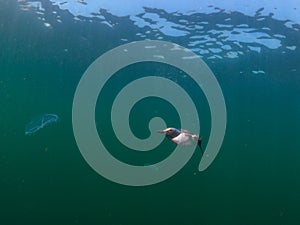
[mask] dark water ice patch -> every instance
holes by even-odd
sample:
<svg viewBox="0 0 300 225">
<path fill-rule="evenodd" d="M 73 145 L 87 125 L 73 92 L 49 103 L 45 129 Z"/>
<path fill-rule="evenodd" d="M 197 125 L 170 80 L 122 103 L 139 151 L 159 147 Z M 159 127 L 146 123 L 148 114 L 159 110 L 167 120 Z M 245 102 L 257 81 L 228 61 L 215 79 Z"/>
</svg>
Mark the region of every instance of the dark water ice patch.
<svg viewBox="0 0 300 225">
<path fill-rule="evenodd" d="M 54 114 L 41 114 L 34 117 L 27 125 L 26 123 L 25 130 L 25 135 L 31 135 L 35 133 L 41 129 L 44 128 L 49 125 L 53 123 L 56 123 L 59 119 L 58 115 Z"/>
</svg>

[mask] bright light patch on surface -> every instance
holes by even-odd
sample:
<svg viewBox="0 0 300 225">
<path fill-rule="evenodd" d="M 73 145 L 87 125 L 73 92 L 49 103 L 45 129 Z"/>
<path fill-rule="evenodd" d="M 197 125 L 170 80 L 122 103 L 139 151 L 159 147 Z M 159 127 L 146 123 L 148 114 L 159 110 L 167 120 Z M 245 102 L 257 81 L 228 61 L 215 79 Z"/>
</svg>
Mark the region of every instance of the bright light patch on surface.
<svg viewBox="0 0 300 225">
<path fill-rule="evenodd" d="M 259 53 L 260 53 L 261 49 L 260 47 L 248 46 L 249 49 L 253 51 L 255 51 Z"/>
<path fill-rule="evenodd" d="M 103 1 L 86 0 L 86 5 L 76 0 L 52 0 L 53 4 L 57 5 L 62 9 L 70 11 L 74 16 L 78 16 L 78 15 L 90 17 L 92 13 L 98 13 L 100 8 L 104 9 L 117 16 L 122 16 L 135 15 L 144 12 L 144 7 L 163 9 L 169 13 L 174 13 L 174 12 L 187 14 L 190 13 L 206 13 L 208 14 L 220 12 L 220 9 L 224 9 L 227 12 L 239 12 L 249 16 L 254 16 L 259 9 L 263 9 L 259 11 L 260 16 L 267 16 L 271 13 L 274 13 L 273 18 L 280 20 L 290 20 L 300 24 L 299 2 L 296 0 L 276 1 L 262 0 L 254 0 L 250 2 L 251 3 L 238 0 L 224 1 L 206 0 L 205 2 L 201 1 L 191 0 L 171 2 L 156 0 L 130 0 L 120 6 L 120 1 L 116 0 L 101 0 Z"/>
<path fill-rule="evenodd" d="M 268 34 L 260 32 L 255 32 L 254 33 L 252 29 L 244 29 L 236 28 L 232 30 L 236 31 L 234 33 L 230 31 L 225 30 L 221 33 L 224 33 L 218 37 L 222 39 L 224 38 L 225 41 L 236 41 L 246 43 L 258 43 L 270 49 L 275 49 L 280 47 L 281 45 L 281 41 L 277 39 L 273 38 L 271 38 Z"/>
<path fill-rule="evenodd" d="M 290 50 L 296 50 L 296 46 L 287 46 L 286 48 Z"/>
<path fill-rule="evenodd" d="M 24 4 L 22 1 L 18 1 L 23 3 L 21 6 L 21 10 L 26 11 L 33 9 L 40 11 L 44 11 L 46 10 L 42 7 L 42 3 L 38 1 L 32 1 L 24 2 Z"/>
<path fill-rule="evenodd" d="M 264 74 L 266 73 L 262 70 L 256 70 L 258 71 L 253 70 L 252 73 L 255 74 Z"/>
</svg>

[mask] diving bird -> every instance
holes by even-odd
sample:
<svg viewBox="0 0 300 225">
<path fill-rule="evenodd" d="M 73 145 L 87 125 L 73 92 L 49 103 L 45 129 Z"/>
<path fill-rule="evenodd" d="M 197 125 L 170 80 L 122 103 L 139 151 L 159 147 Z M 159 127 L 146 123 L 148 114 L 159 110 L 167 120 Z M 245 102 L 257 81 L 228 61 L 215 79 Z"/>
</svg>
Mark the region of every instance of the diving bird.
<svg viewBox="0 0 300 225">
<path fill-rule="evenodd" d="M 196 141 L 203 155 L 202 142 L 202 137 L 194 134 L 187 130 L 180 129 L 174 128 L 166 128 L 166 129 L 158 131 L 158 133 L 162 133 L 163 134 L 174 143 L 178 145 L 187 146 L 192 144 L 192 141 Z"/>
</svg>

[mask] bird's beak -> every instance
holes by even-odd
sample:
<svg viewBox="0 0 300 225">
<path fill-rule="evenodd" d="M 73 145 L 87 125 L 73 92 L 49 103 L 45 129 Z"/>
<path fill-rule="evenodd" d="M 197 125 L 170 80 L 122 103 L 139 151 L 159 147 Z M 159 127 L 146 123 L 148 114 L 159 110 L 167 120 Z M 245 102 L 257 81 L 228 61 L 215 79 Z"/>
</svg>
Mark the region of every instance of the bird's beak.
<svg viewBox="0 0 300 225">
<path fill-rule="evenodd" d="M 166 132 L 164 130 L 160 130 L 156 132 L 164 134 Z"/>
</svg>

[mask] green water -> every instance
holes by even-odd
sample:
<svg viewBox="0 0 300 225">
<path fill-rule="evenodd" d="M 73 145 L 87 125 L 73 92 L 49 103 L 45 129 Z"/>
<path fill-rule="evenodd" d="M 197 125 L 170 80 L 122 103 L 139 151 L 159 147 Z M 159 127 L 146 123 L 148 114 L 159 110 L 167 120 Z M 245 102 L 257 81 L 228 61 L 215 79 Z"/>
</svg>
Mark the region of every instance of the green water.
<svg viewBox="0 0 300 225">
<path fill-rule="evenodd" d="M 64 23 L 54 25 L 50 30 L 37 20 L 34 12 L 21 11 L 15 2 L 2 0 L 0 4 L 0 196 L 0 224 L 57 224 L 124 224 L 156 224 L 251 225 L 256 224 L 285 225 L 300 224 L 300 178 L 299 174 L 300 168 L 300 117 L 300 36 L 299 32 L 286 33 L 287 38 L 283 41 L 297 45 L 296 50 L 284 53 L 278 50 L 263 51 L 259 54 L 250 52 L 235 59 L 209 60 L 203 58 L 214 73 L 222 89 L 227 107 L 227 130 L 221 150 L 212 165 L 204 172 L 196 171 L 201 157 L 200 151 L 196 151 L 192 158 L 182 170 L 168 180 L 154 185 L 142 187 L 131 187 L 114 183 L 104 178 L 91 169 L 79 152 L 72 130 L 72 103 L 77 84 L 86 69 L 98 56 L 123 43 L 119 38 L 125 36 L 130 41 L 141 40 L 134 34 L 145 30 L 135 30 L 132 24 L 123 22 L 113 29 L 95 22 L 75 21 L 65 12 L 61 12 Z M 167 141 L 151 155 L 141 156 L 123 148 L 119 151 L 121 143 L 113 137 L 106 108 L 98 106 L 96 118 L 103 133 L 105 142 L 112 150 L 112 154 L 126 162 L 145 164 L 149 158 L 154 162 L 168 156 L 173 148 Z M 177 116 L 172 107 L 164 102 L 144 99 L 147 107 L 137 105 L 133 111 L 132 130 L 143 138 L 148 136 L 148 130 L 142 131 L 151 117 L 161 113 L 170 127 L 178 124 Z M 111 92 L 107 92 L 101 106 L 110 106 L 113 98 L 123 82 L 127 82 L 129 74 L 136 72 L 140 76 L 149 72 L 160 75 L 175 69 L 159 65 L 148 65 L 128 68 L 118 75 L 121 81 L 110 84 Z M 30 136 L 25 136 L 25 127 L 35 116 L 44 113 L 54 113 L 60 117 L 59 122 L 52 124 Z M 198 96 L 198 107 L 202 112 L 201 131 L 206 145 L 210 130 L 209 110 L 203 94 L 193 86 L 191 92 Z M 185 45 L 185 38 L 166 37 L 166 40 Z M 256 69 L 263 70 L 266 74 L 255 74 L 250 71 Z M 186 85 L 180 76 L 173 75 L 182 85 Z M 162 110 L 151 112 L 152 105 Z M 50 14 L 46 18 L 51 21 Z M 139 113 L 139 109 L 146 112 Z"/>
</svg>

